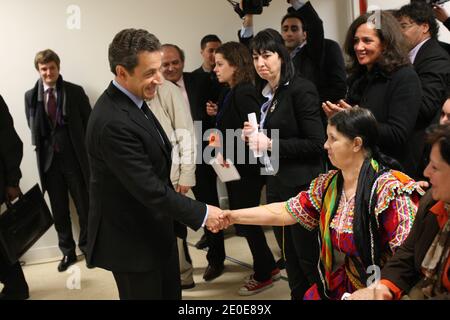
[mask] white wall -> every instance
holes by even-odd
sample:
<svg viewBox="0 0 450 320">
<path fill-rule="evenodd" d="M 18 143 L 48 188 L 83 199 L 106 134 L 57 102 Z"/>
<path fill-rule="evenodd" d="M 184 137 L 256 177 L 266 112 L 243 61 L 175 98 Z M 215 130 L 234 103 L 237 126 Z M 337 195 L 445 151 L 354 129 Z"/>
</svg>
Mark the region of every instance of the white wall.
<svg viewBox="0 0 450 320">
<path fill-rule="evenodd" d="M 15 127 L 24 144 L 24 156 L 21 167 L 23 175 L 20 186 L 26 191 L 38 181 L 38 177 L 34 152 L 30 142 L 30 135 L 24 112 L 23 96 L 25 91 L 32 88 L 38 77 L 33 64 L 34 55 L 38 51 L 48 48 L 55 50 L 61 58 L 61 72 L 66 80 L 82 85 L 85 89 L 93 105 L 112 78 L 107 62 L 107 48 L 114 35 L 123 28 L 144 28 L 157 35 L 162 42 L 173 42 L 185 49 L 187 57 L 186 70 L 197 68 L 201 63 L 199 52 L 199 42 L 202 36 L 208 33 L 216 33 L 225 41 L 236 40 L 236 34 L 241 22 L 226 0 L 197 0 L 193 1 L 179 0 L 94 0 L 2 0 L 0 6 L 0 42 L 2 46 L 0 53 L 0 63 L 3 75 L 0 79 L 0 93 L 7 103 L 15 122 Z M 324 21 L 326 36 L 342 42 L 351 14 L 350 0 L 313 0 L 312 2 Z M 27 262 L 59 256 L 56 234 L 53 228 L 23 257 Z M 285 0 L 273 0 L 269 8 L 265 8 L 263 15 L 255 17 L 255 30 L 270 27 L 279 29 L 281 18 L 286 12 L 287 5 Z M 81 30 L 71 30 L 67 29 L 67 20 L 72 16 L 66 12 L 69 5 L 77 5 L 81 10 Z"/>
</svg>

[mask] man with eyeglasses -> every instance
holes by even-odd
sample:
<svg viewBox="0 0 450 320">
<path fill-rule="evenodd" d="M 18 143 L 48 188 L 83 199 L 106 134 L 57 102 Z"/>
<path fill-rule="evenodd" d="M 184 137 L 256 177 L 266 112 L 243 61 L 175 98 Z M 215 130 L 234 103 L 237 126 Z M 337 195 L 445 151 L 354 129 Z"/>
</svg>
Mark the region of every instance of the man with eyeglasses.
<svg viewBox="0 0 450 320">
<path fill-rule="evenodd" d="M 424 155 L 424 133 L 425 129 L 438 119 L 443 104 L 447 97 L 446 94 L 449 84 L 450 74 L 450 58 L 446 51 L 438 44 L 438 35 L 439 27 L 435 19 L 433 12 L 432 7 L 424 3 L 418 2 L 414 2 L 400 8 L 400 9 L 394 13 L 400 24 L 402 32 L 408 45 L 410 59 L 420 79 L 422 87 L 422 101 L 415 129 L 415 134 L 411 141 L 414 151 L 414 159 L 410 160 L 420 164 Z M 422 172 L 417 172 L 416 178 L 422 178 Z"/>
</svg>

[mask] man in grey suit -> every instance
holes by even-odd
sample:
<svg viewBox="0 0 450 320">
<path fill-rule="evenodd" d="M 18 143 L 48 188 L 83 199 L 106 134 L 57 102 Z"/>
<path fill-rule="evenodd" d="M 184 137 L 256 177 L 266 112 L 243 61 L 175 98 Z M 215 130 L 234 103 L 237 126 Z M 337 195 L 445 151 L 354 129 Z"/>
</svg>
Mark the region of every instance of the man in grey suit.
<svg viewBox="0 0 450 320">
<path fill-rule="evenodd" d="M 170 180 L 171 160 L 171 144 L 160 124 L 145 102 L 155 96 L 157 87 L 161 84 L 161 52 L 159 39 L 144 30 L 124 29 L 115 36 L 109 48 L 110 68 L 115 77 L 95 105 L 88 124 L 86 140 L 91 171 L 90 190 L 90 205 L 88 231 L 88 261 L 94 265 L 112 271 L 117 285 L 121 299 L 181 299 L 181 294 L 177 247 L 174 232 L 174 219 L 196 230 L 204 224 L 215 231 L 226 226 L 220 218 L 221 210 L 183 196 L 175 191 Z"/>
</svg>

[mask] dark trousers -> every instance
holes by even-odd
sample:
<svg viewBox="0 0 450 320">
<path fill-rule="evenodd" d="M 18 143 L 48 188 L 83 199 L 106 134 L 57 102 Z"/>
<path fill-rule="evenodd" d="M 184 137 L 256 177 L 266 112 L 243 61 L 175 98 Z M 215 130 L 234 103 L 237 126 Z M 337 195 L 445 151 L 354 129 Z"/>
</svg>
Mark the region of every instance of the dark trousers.
<svg viewBox="0 0 450 320">
<path fill-rule="evenodd" d="M 21 266 L 19 262 L 14 263 L 16 264 L 11 265 L 5 261 L 3 257 L 2 257 L 0 253 L 0 281 L 4 286 L 2 293 L 9 294 L 23 294 L 28 293 L 28 286 Z"/>
<path fill-rule="evenodd" d="M 201 164 L 196 166 L 196 185 L 192 189 L 195 196 L 196 200 L 219 207 L 219 203 L 217 191 L 216 175 L 211 165 Z M 208 245 L 207 260 L 210 265 L 215 266 L 219 266 L 223 265 L 225 258 L 224 236 L 222 230 L 217 233 L 212 233 L 205 227 L 204 229 Z"/>
<path fill-rule="evenodd" d="M 266 240 L 264 232 L 261 226 L 249 225 L 235 225 L 237 232 L 245 236 L 252 254 L 253 259 L 254 279 L 258 281 L 265 281 L 271 279 L 271 271 L 276 268 L 275 260 Z M 264 182 L 264 178 L 260 176 L 253 176 L 247 177 L 243 176 L 240 180 L 226 183 L 229 200 L 230 209 L 238 209 L 258 206 L 260 204 L 261 190 Z"/>
<path fill-rule="evenodd" d="M 58 235 L 59 248 L 64 255 L 75 255 L 75 243 L 73 237 L 69 205 L 69 191 L 75 205 L 79 219 L 80 232 L 78 244 L 79 248 L 86 253 L 87 235 L 87 223 L 89 203 L 87 188 L 85 184 L 81 170 L 78 163 L 74 157 L 59 153 L 55 153 L 50 168 L 44 175 L 45 182 L 49 196 L 56 230 Z"/>
<path fill-rule="evenodd" d="M 162 262 L 160 267 L 151 271 L 135 273 L 131 272 L 113 272 L 114 277 L 119 291 L 119 296 L 121 300 L 181 300 L 181 290 L 179 269 L 178 254 L 176 243 L 176 240 L 168 260 Z"/>
<path fill-rule="evenodd" d="M 291 291 L 291 298 L 297 300 L 301 300 L 306 292 L 313 283 L 320 283 L 320 277 L 317 269 L 317 265 L 319 257 L 319 249 L 317 237 L 317 231 L 308 231 L 298 224 L 295 225 L 283 227 L 273 227 L 278 244 L 283 248 L 283 232 L 284 234 L 284 251 L 286 259 L 286 268 L 289 284 Z M 267 201 L 268 203 L 285 201 L 302 191 L 307 189 L 309 185 L 298 187 L 289 187 L 280 182 L 277 177 L 270 176 L 267 180 Z"/>
</svg>

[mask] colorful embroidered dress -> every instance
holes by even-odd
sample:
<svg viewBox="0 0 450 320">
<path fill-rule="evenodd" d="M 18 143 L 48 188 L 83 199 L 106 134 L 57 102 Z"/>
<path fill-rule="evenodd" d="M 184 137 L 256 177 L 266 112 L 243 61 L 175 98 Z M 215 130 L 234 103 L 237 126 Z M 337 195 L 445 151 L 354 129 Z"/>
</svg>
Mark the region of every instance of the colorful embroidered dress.
<svg viewBox="0 0 450 320">
<path fill-rule="evenodd" d="M 384 256 L 389 256 L 404 242 L 411 229 L 422 191 L 412 179 L 398 172 L 386 171 L 376 181 L 376 192 L 378 200 L 375 209 L 378 225 L 379 235 Z M 355 195 L 347 199 L 343 190 L 336 213 L 329 223 L 330 236 L 333 249 L 345 255 L 345 263 L 340 266 L 333 265 L 327 281 L 328 289 L 328 298 L 333 299 L 340 299 L 345 292 L 351 293 L 360 288 L 366 287 L 361 282 L 357 271 L 351 259 L 359 257 L 354 241 L 353 228 L 353 220 L 355 204 Z M 321 216 L 323 194 L 337 172 L 331 171 L 313 180 L 308 191 L 303 192 L 287 201 L 286 206 L 289 213 L 307 230 L 312 230 L 319 227 Z M 320 299 L 317 285 L 315 284 L 305 294 L 305 299 Z"/>
</svg>

